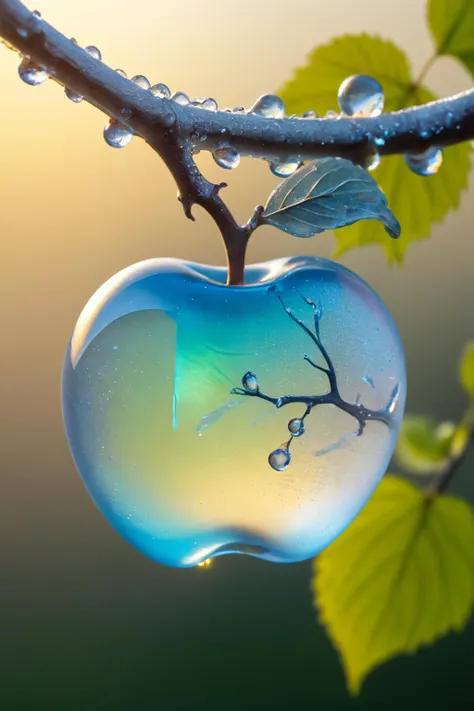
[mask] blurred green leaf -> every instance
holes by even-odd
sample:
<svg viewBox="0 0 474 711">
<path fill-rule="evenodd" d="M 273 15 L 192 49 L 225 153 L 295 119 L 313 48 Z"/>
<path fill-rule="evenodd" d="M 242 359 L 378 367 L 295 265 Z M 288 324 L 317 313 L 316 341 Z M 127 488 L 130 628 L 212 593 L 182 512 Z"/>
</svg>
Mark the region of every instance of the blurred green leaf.
<svg viewBox="0 0 474 711">
<path fill-rule="evenodd" d="M 315 48 L 308 58 L 308 64 L 297 69 L 293 78 L 287 82 L 277 93 L 283 99 L 288 113 L 302 114 L 305 110 L 313 110 L 322 116 L 329 108 L 338 110 L 337 95 L 339 85 L 349 76 L 355 74 L 367 74 L 376 78 L 384 89 L 386 111 L 398 108 L 402 96 L 406 94 L 411 81 L 410 67 L 406 54 L 391 41 L 363 33 L 359 35 L 346 35 L 334 39 L 327 44 Z"/>
<path fill-rule="evenodd" d="M 470 397 L 474 398 L 474 341 L 471 341 L 466 345 L 461 359 L 460 370 L 460 377 L 462 385 Z"/>
<path fill-rule="evenodd" d="M 461 630 L 469 619 L 474 603 L 474 511 L 468 503 L 451 496 L 428 498 L 409 483 L 388 475 L 383 480 L 371 500 L 348 529 L 315 560 L 313 586 L 315 602 L 333 643 L 341 655 L 350 692 L 357 695 L 366 676 L 377 666 L 399 654 L 413 652 L 451 630 Z"/>
<path fill-rule="evenodd" d="M 435 474 L 443 471 L 451 455 L 453 439 L 457 430 L 456 425 L 451 422 L 445 422 L 438 425 L 429 418 L 421 416 L 406 415 L 403 421 L 396 448 L 395 455 L 398 462 L 405 469 L 418 474 Z"/>
<path fill-rule="evenodd" d="M 429 177 L 418 176 L 408 169 L 402 156 L 383 157 L 379 168 L 371 174 L 385 193 L 389 206 L 401 223 L 402 233 L 398 240 L 388 239 L 382 226 L 373 221 L 354 224 L 337 231 L 335 257 L 352 248 L 377 243 L 384 247 L 389 262 L 401 263 L 409 242 L 429 236 L 433 222 L 441 221 L 450 210 L 459 208 L 461 190 L 467 186 L 470 163 L 470 142 L 445 148 L 443 165 L 437 175 Z M 337 89 L 343 79 L 352 74 L 359 73 L 371 75 L 381 83 L 385 93 L 385 110 L 390 111 L 434 100 L 435 96 L 424 87 L 414 87 L 408 60 L 404 52 L 391 42 L 374 36 L 364 34 L 356 36 L 347 35 L 315 49 L 309 57 L 308 64 L 296 70 L 294 78 L 287 82 L 279 92 L 289 113 L 300 113 L 312 108 L 320 114 L 337 107 Z"/>
<path fill-rule="evenodd" d="M 474 74 L 474 0 L 428 0 L 428 23 L 436 44 L 438 55 L 451 55 L 461 61 L 471 74 Z"/>
</svg>

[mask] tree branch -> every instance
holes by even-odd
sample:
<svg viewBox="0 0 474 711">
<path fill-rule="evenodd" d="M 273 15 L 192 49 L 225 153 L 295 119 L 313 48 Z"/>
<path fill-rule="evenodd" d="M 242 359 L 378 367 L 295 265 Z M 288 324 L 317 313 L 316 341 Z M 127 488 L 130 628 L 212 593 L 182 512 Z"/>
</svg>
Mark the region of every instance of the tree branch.
<svg viewBox="0 0 474 711">
<path fill-rule="evenodd" d="M 22 54 L 29 57 L 53 79 L 88 101 L 147 141 L 167 164 L 177 182 L 186 216 L 191 217 L 192 204 L 198 204 L 209 213 L 222 233 L 228 255 L 230 284 L 242 284 L 245 252 L 250 233 L 259 225 L 259 210 L 244 227 L 237 224 L 219 194 L 222 185 L 215 185 L 206 180 L 197 169 L 191 155 L 198 150 L 214 150 L 224 144 L 234 147 L 242 155 L 278 160 L 284 159 L 307 160 L 325 156 L 343 157 L 359 162 L 372 152 L 375 144 L 380 154 L 420 152 L 432 145 L 445 146 L 474 138 L 474 89 L 443 100 L 373 118 L 308 119 L 271 119 L 252 114 L 205 110 L 189 106 L 181 106 L 171 100 L 157 98 L 90 55 L 43 20 L 29 11 L 19 0 L 0 0 L 0 36 Z"/>
</svg>

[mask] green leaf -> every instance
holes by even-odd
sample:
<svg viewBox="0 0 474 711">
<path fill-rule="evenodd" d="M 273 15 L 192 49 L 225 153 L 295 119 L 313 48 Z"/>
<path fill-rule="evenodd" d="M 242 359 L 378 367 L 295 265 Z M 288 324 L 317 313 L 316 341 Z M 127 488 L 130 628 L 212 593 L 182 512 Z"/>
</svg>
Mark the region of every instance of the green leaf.
<svg viewBox="0 0 474 711">
<path fill-rule="evenodd" d="M 402 231 L 400 239 L 389 241 L 381 225 L 374 221 L 359 223 L 343 228 L 336 233 L 337 243 L 335 257 L 352 248 L 375 243 L 383 245 L 389 262 L 401 263 L 409 242 L 429 236 L 433 222 L 441 221 L 449 211 L 459 207 L 461 191 L 466 187 L 470 166 L 470 142 L 445 148 L 443 165 L 437 175 L 424 178 L 413 173 L 407 168 L 403 156 L 383 157 L 380 167 L 371 174 L 384 192 L 388 203 L 400 222 Z M 390 111 L 434 100 L 435 96 L 424 87 L 414 88 L 409 64 L 405 53 L 391 42 L 365 34 L 357 36 L 344 36 L 314 50 L 306 66 L 297 70 L 293 79 L 286 83 L 279 93 L 285 102 L 288 113 L 299 113 L 312 108 L 321 113 L 337 107 L 337 89 L 342 80 L 353 73 L 369 74 L 380 82 L 385 91 L 385 110 Z"/>
<path fill-rule="evenodd" d="M 445 422 L 438 425 L 427 417 L 406 415 L 403 421 L 395 452 L 398 463 L 405 469 L 418 474 L 434 474 L 442 472 L 446 466 L 452 454 L 452 443 L 457 431 L 456 425 L 451 422 Z"/>
<path fill-rule="evenodd" d="M 359 35 L 347 35 L 336 38 L 327 44 L 318 47 L 309 55 L 307 64 L 297 69 L 293 78 L 286 83 L 277 93 L 283 99 L 288 113 L 302 114 L 306 110 L 314 110 L 322 116 L 328 109 L 338 109 L 337 92 L 342 81 L 352 74 L 367 74 L 377 79 L 383 87 L 385 96 L 385 110 L 392 110 L 397 108 L 400 102 L 400 97 L 407 93 L 411 80 L 411 73 L 409 63 L 405 53 L 390 41 L 363 33 Z"/>
<path fill-rule="evenodd" d="M 451 55 L 461 61 L 471 74 L 474 74 L 474 2 L 470 0 L 428 0 L 428 24 L 436 44 L 438 55 Z"/>
<path fill-rule="evenodd" d="M 375 667 L 400 654 L 413 652 L 451 630 L 461 630 L 468 622 L 474 603 L 474 511 L 468 503 L 451 496 L 427 497 L 410 484 L 396 477 L 389 476 L 384 478 L 371 500 L 350 527 L 314 561 L 313 590 L 320 617 L 342 658 L 349 690 L 357 695 L 365 678 Z"/>
<path fill-rule="evenodd" d="M 374 180 L 363 168 L 341 158 L 323 158 L 309 163 L 278 185 L 270 197 L 260 220 L 297 237 L 309 237 L 328 229 L 334 229 L 351 224 L 359 220 L 381 220 L 390 237 L 398 237 L 400 233 L 400 226 L 387 204 L 385 197 Z"/>
<path fill-rule="evenodd" d="M 471 398 L 474 398 L 474 341 L 470 341 L 465 347 L 461 361 L 460 368 L 460 377 L 462 385 Z"/>
</svg>

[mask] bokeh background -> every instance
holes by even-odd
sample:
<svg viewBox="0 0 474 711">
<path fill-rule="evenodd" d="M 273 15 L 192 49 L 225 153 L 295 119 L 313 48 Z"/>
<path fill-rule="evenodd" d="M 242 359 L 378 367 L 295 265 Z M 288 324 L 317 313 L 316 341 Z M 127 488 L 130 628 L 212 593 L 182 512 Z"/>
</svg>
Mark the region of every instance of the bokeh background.
<svg viewBox="0 0 474 711">
<path fill-rule="evenodd" d="M 367 681 L 360 699 L 348 699 L 338 658 L 316 618 L 309 589 L 311 563 L 281 566 L 235 556 L 220 558 L 210 569 L 170 570 L 150 562 L 124 542 L 103 519 L 85 491 L 67 449 L 60 413 L 60 377 L 63 355 L 72 326 L 86 301 L 101 283 L 124 266 L 152 256 L 173 256 L 221 265 L 225 259 L 216 230 L 207 217 L 196 209 L 197 223 L 184 220 L 172 180 L 158 158 L 138 139 L 121 152 L 108 148 L 101 137 L 105 117 L 86 104 L 73 105 L 54 82 L 32 89 L 17 79 L 17 56 L 0 47 L 0 225 L 1 229 L 0 298 L 0 710 L 41 709 L 64 711 L 147 711 L 299 709 L 468 709 L 474 701 L 472 670 L 474 636 L 472 624 L 462 635 L 452 635 L 413 657 L 398 658 L 376 671 Z M 425 24 L 425 0 L 334 0 L 330 2 L 311 0 L 172 0 L 37 0 L 35 7 L 49 21 L 82 44 L 98 44 L 107 63 L 198 96 L 213 95 L 221 106 L 250 105 L 259 94 L 277 89 L 312 48 L 338 34 L 368 31 L 393 39 L 409 53 L 416 74 L 432 49 Z M 371 247 L 349 253 L 340 260 L 367 280 L 385 299 L 398 325 L 406 350 L 409 378 L 408 411 L 455 419 L 465 405 L 455 368 L 464 342 L 474 336 L 474 199 L 474 178 L 470 191 L 464 194 L 460 210 L 435 227 L 429 239 L 410 246 L 404 268 L 387 269 L 381 248 Z M 226 196 L 239 219 L 246 220 L 255 204 L 265 200 L 276 181 L 264 165 L 246 160 L 236 172 L 225 176 L 207 159 L 205 167 L 211 177 L 231 180 Z M 331 256 L 335 239 L 326 233 L 304 243 L 266 227 L 255 235 L 248 254 L 251 262 L 298 253 Z M 443 96 L 468 87 L 470 79 L 455 62 L 444 58 L 430 71 L 426 82 Z M 470 455 L 450 489 L 474 502 L 473 455 Z"/>
</svg>

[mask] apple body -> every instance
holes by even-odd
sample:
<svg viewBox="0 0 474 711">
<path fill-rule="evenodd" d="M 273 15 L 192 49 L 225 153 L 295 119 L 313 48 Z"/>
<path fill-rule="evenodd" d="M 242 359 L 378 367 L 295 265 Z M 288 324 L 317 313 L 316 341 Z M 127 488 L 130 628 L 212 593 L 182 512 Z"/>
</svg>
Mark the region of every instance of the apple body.
<svg viewBox="0 0 474 711">
<path fill-rule="evenodd" d="M 90 495 L 112 526 L 140 551 L 165 565 L 180 567 L 194 566 L 208 558 L 227 553 L 245 553 L 276 562 L 300 561 L 316 555 L 346 528 L 368 500 L 386 470 L 394 448 L 404 409 L 406 382 L 403 349 L 393 321 L 379 296 L 354 273 L 335 263 L 318 258 L 302 257 L 277 260 L 246 268 L 246 286 L 225 286 L 226 270 L 172 259 L 151 259 L 126 268 L 106 282 L 89 301 L 77 321 L 65 357 L 62 388 L 63 417 L 71 453 Z M 386 406 L 396 385 L 399 395 L 391 410 L 391 424 L 370 420 L 359 437 L 357 419 L 331 404 L 316 405 L 304 421 L 304 434 L 291 441 L 291 463 L 281 472 L 269 465 L 269 455 L 287 441 L 289 422 L 302 417 L 306 406 L 298 402 L 279 407 L 264 399 L 231 393 L 247 372 L 255 375 L 260 391 L 274 398 L 290 395 L 305 397 L 323 394 L 329 390 L 327 375 L 304 359 L 305 353 L 315 364 L 326 365 L 314 343 L 295 318 L 312 331 L 313 313 L 308 302 L 321 306 L 320 338 L 334 366 L 340 395 L 345 401 L 378 411 Z"/>
</svg>

